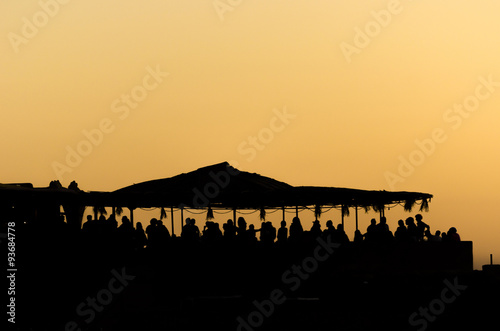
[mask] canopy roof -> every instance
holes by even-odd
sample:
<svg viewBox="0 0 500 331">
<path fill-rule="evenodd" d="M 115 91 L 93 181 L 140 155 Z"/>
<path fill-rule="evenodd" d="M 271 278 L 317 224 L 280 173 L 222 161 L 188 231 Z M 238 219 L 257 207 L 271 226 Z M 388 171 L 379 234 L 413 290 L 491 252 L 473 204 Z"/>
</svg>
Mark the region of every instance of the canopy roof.
<svg viewBox="0 0 500 331">
<path fill-rule="evenodd" d="M 224 162 L 177 175 L 169 178 L 153 180 L 131 185 L 112 192 L 84 192 L 73 182 L 67 190 L 56 181 L 47 188 L 35 188 L 30 184 L 5 185 L 0 183 L 0 205 L 21 205 L 52 203 L 67 204 L 76 204 L 82 206 L 144 208 L 156 207 L 191 208 L 206 208 L 251 209 L 316 206 L 342 206 L 348 214 L 348 207 L 361 207 L 383 210 L 386 205 L 401 204 L 409 211 L 415 204 L 419 204 L 421 210 L 427 210 L 432 195 L 427 193 L 378 191 L 331 187 L 295 186 L 264 176 L 239 170 Z"/>
<path fill-rule="evenodd" d="M 209 206 L 213 207 L 247 209 L 318 205 L 327 206 L 362 207 L 366 208 L 383 209 L 384 205 L 403 203 L 406 210 L 411 210 L 414 204 L 420 204 L 422 209 L 427 209 L 432 195 L 428 193 L 376 191 L 332 187 L 294 186 L 258 174 L 241 171 L 231 166 L 227 162 L 223 162 L 178 175 L 173 177 L 148 181 L 125 187 L 111 193 L 112 199 L 119 205 L 133 207 L 175 207 L 200 208 Z"/>
</svg>

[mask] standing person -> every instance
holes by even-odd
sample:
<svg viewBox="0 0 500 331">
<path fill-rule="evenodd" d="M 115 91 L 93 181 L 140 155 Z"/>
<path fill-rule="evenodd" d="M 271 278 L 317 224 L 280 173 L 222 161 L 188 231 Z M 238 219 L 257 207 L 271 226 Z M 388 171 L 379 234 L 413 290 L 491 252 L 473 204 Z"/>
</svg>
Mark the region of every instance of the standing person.
<svg viewBox="0 0 500 331">
<path fill-rule="evenodd" d="M 398 227 L 395 233 L 395 237 L 396 241 L 401 242 L 405 242 L 409 241 L 409 237 L 408 232 L 403 220 L 401 218 L 398 222 Z"/>
<path fill-rule="evenodd" d="M 416 230 L 417 236 L 417 241 L 423 241 L 423 238 L 426 231 L 430 231 L 430 229 L 429 225 L 428 225 L 422 221 L 422 217 L 423 218 L 421 214 L 416 214 L 415 217 L 417 224 L 416 223 L 417 232 Z"/>
<path fill-rule="evenodd" d="M 258 232 L 262 230 L 260 229 L 255 229 L 254 225 L 252 224 L 250 224 L 248 229 L 247 232 L 248 241 L 253 244 L 256 242 L 257 242 L 256 232 Z"/>
<path fill-rule="evenodd" d="M 161 220 L 157 221 L 158 236 L 159 240 L 163 246 L 170 238 L 170 234 L 168 230 Z"/>
<path fill-rule="evenodd" d="M 302 239 L 303 232 L 303 228 L 301 224 L 300 220 L 298 217 L 294 217 L 292 220 L 292 222 L 290 228 L 290 236 L 289 234 L 290 240 L 296 241 L 300 241 L 301 237 Z"/>
<path fill-rule="evenodd" d="M 190 231 L 191 239 L 196 241 L 199 240 L 200 236 L 200 232 L 198 226 L 196 225 L 196 221 L 195 219 L 191 219 L 190 226 L 191 230 Z"/>
<path fill-rule="evenodd" d="M 286 221 L 282 220 L 280 224 L 280 228 L 278 229 L 277 238 L 277 242 L 280 244 L 285 244 L 288 238 L 288 230 L 286 227 Z"/>
<path fill-rule="evenodd" d="M 336 232 L 336 238 L 334 238 L 334 242 L 339 243 L 344 243 L 349 242 L 349 239 L 346 233 L 345 233 L 343 225 L 341 223 L 339 224 L 338 224 Z"/>
<path fill-rule="evenodd" d="M 413 217 L 409 217 L 405 220 L 406 226 L 407 224 L 408 235 L 410 239 L 410 241 L 415 242 L 417 241 L 418 235 L 418 231 L 416 225 L 415 225 Z"/>
<path fill-rule="evenodd" d="M 243 217 L 239 217 L 237 222 L 238 224 L 238 225 L 236 229 L 237 234 L 237 238 L 242 242 L 246 242 L 247 240 L 247 224 L 244 218 Z"/>
<path fill-rule="evenodd" d="M 327 239 L 330 235 L 330 238 L 335 238 L 335 234 L 336 230 L 334 226 L 332 221 L 330 220 L 329 219 L 326 223 L 326 228 L 323 232 L 324 238 Z"/>
<path fill-rule="evenodd" d="M 268 246 L 275 242 L 276 237 L 276 228 L 274 228 L 271 222 L 263 222 L 261 226 L 261 231 L 260 238 L 261 242 Z"/>
<path fill-rule="evenodd" d="M 156 218 L 152 218 L 149 225 L 147 226 L 145 231 L 147 236 L 147 247 L 152 248 L 158 247 L 157 246 L 157 236 L 158 230 L 156 224 L 157 226 L 157 220 Z"/>
<path fill-rule="evenodd" d="M 136 228 L 134 232 L 134 237 L 137 249 L 143 249 L 146 244 L 147 240 L 146 235 L 145 233 L 141 222 L 137 222 L 136 224 Z"/>
<path fill-rule="evenodd" d="M 363 238 L 364 236 L 362 235 L 360 230 L 358 229 L 359 230 L 355 230 L 354 238 L 354 242 L 363 242 Z"/>
<path fill-rule="evenodd" d="M 230 219 L 228 219 L 226 223 L 223 224 L 223 231 L 224 229 L 223 236 L 224 240 L 228 241 L 230 242 L 234 240 L 236 235 L 236 230 L 232 220 Z"/>
<path fill-rule="evenodd" d="M 376 219 L 374 218 L 372 218 L 370 222 L 370 224 L 367 228 L 367 231 L 365 235 L 365 240 L 370 241 L 376 241 L 377 239 L 377 228 Z"/>
<path fill-rule="evenodd" d="M 185 221 L 185 223 L 182 228 L 181 234 L 181 238 L 184 240 L 188 240 L 190 236 L 190 232 L 191 228 L 190 229 L 191 222 L 191 218 L 186 218 Z"/>
<path fill-rule="evenodd" d="M 314 238 L 318 237 L 320 236 L 322 232 L 321 227 L 319 220 L 315 220 L 311 228 L 310 232 Z"/>
</svg>

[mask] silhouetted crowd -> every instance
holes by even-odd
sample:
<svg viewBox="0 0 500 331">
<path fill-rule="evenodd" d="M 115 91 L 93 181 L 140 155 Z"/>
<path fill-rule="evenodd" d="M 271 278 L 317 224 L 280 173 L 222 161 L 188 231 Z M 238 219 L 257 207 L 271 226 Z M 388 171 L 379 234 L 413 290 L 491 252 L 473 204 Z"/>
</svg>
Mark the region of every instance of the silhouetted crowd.
<svg viewBox="0 0 500 331">
<path fill-rule="evenodd" d="M 436 231 L 434 235 L 430 232 L 430 226 L 424 222 L 421 214 L 417 214 L 414 218 L 409 216 L 404 222 L 401 218 L 398 222 L 398 226 L 394 234 L 390 230 L 385 217 L 381 217 L 380 222 L 377 224 L 375 219 L 371 219 L 371 224 L 367 227 L 367 232 L 363 235 L 358 229 L 355 233 L 354 241 L 356 242 L 365 240 L 375 242 L 389 242 L 393 241 L 400 242 L 420 242 L 424 241 L 435 242 L 445 241 L 443 242 L 460 241 L 461 239 L 455 227 L 451 227 L 447 232 Z"/>
<path fill-rule="evenodd" d="M 219 223 L 207 220 L 201 232 L 194 218 L 186 218 L 180 237 L 172 236 L 162 221 L 155 218 L 151 219 L 145 230 L 141 222 L 136 222 L 135 228 L 127 216 L 122 216 L 122 223 L 119 227 L 113 215 L 106 219 L 103 215 L 96 220 L 89 215 L 82 228 L 83 235 L 90 239 L 103 236 L 114 235 L 123 244 L 139 248 L 147 247 L 153 249 L 164 247 L 173 239 L 188 243 L 201 243 L 205 244 L 220 243 L 241 243 L 255 246 L 259 242 L 262 246 L 281 245 L 298 243 L 321 236 L 337 243 L 346 243 L 350 241 L 341 223 L 334 227 L 332 220 L 326 221 L 326 228 L 322 229 L 319 219 L 314 221 L 309 231 L 304 230 L 299 217 L 294 217 L 288 229 L 286 221 L 281 221 L 280 226 L 277 230 L 270 221 L 263 221 L 257 230 L 253 224 L 248 225 L 244 217 L 239 217 L 236 225 L 230 218 L 223 224 L 221 229 Z M 390 229 L 385 217 L 381 217 L 379 223 L 373 218 L 364 235 L 360 230 L 355 230 L 353 242 L 387 243 L 392 242 L 444 242 L 461 241 L 456 229 L 452 227 L 446 232 L 436 231 L 432 235 L 429 225 L 423 222 L 421 213 L 409 218 L 404 221 L 399 219 L 397 230 L 393 233 Z"/>
</svg>

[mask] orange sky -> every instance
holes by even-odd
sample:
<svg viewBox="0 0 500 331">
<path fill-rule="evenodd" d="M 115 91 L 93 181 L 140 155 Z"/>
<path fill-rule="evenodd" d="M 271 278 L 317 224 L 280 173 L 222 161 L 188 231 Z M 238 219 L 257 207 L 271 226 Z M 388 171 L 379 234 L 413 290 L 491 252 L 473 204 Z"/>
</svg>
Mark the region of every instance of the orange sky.
<svg viewBox="0 0 500 331">
<path fill-rule="evenodd" d="M 435 196 L 425 217 L 433 230 L 456 226 L 464 240 L 474 240 L 475 268 L 487 262 L 491 252 L 500 262 L 499 223 L 496 209 L 500 159 L 496 150 L 500 135 L 500 77 L 498 40 L 500 3 L 485 0 L 473 1 L 285 1 L 261 2 L 237 0 L 179 1 L 160 0 L 99 2 L 91 1 L 46 0 L 25 2 L 1 1 L 0 11 L 0 129 L 2 140 L 1 183 L 28 182 L 41 187 L 58 178 L 66 186 L 75 179 L 83 190 L 111 190 L 146 180 L 167 177 L 226 160 L 242 170 L 259 173 L 296 185 L 315 185 L 429 192 Z M 395 209 L 388 221 L 394 230 L 400 216 Z M 366 225 L 373 214 L 361 216 Z M 339 213 L 330 217 L 339 220 Z"/>
</svg>

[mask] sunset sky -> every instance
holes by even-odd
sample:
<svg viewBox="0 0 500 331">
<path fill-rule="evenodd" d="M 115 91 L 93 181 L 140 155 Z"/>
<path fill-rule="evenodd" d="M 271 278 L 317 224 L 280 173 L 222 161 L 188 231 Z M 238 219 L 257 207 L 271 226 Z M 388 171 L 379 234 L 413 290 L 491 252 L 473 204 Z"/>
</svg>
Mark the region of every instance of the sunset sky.
<svg viewBox="0 0 500 331">
<path fill-rule="evenodd" d="M 500 43 L 498 39 L 500 2 L 482 0 L 472 1 L 403 0 L 399 1 L 259 1 L 227 0 L 181 1 L 163 0 L 79 1 L 57 0 L 25 1 L 4 0 L 0 4 L 0 133 L 2 141 L 1 183 L 29 182 L 38 187 L 58 178 L 65 187 L 75 179 L 82 190 L 112 190 L 147 180 L 168 177 L 226 160 L 241 170 L 255 172 L 295 185 L 310 185 L 427 192 L 435 195 L 424 218 L 434 231 L 456 227 L 463 240 L 474 240 L 475 269 L 488 262 L 490 252 L 500 264 L 500 219 L 498 212 L 500 182 L 498 144 L 500 140 Z M 398 207 L 388 213 L 388 222 L 394 232 L 398 218 L 411 216 Z M 375 214 L 361 214 L 360 218 L 363 231 Z M 338 224 L 340 211 L 329 216 Z M 347 226 L 351 239 L 353 227 Z"/>
</svg>

